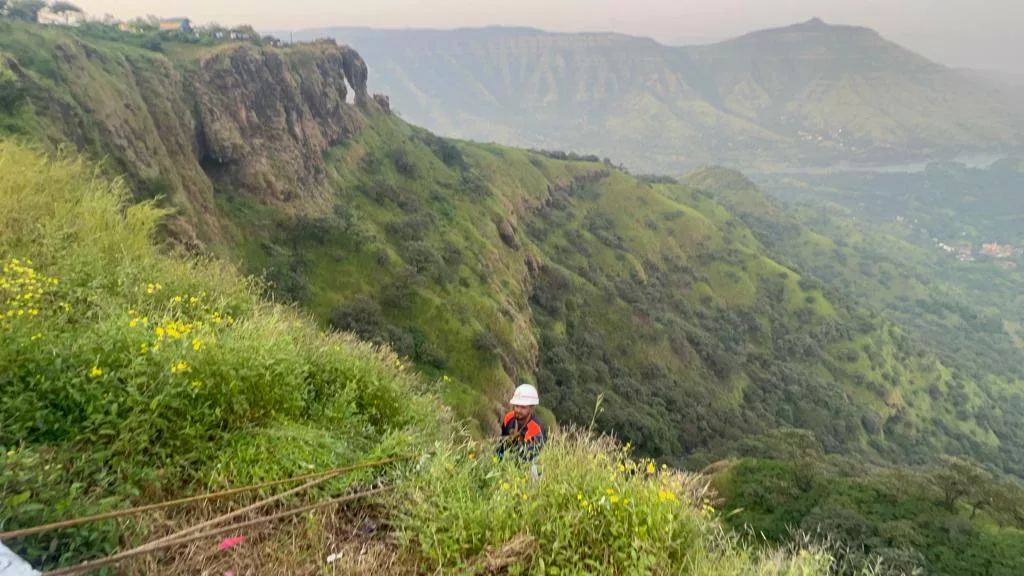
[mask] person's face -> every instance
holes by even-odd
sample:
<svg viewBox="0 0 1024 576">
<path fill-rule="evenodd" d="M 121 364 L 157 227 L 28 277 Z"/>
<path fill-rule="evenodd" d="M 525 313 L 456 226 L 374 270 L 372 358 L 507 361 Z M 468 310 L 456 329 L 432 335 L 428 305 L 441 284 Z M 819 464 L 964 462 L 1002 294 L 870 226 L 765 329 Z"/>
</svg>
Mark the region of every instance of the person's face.
<svg viewBox="0 0 1024 576">
<path fill-rule="evenodd" d="M 515 414 L 516 419 L 521 422 L 524 422 L 529 419 L 532 414 L 533 408 L 532 406 L 513 406 L 513 410 Z"/>
</svg>

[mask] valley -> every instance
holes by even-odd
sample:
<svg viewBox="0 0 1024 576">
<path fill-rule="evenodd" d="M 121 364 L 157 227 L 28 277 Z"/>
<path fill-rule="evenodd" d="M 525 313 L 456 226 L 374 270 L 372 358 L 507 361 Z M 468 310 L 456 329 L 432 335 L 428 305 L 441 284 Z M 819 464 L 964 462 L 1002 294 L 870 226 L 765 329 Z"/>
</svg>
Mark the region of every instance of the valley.
<svg viewBox="0 0 1024 576">
<path fill-rule="evenodd" d="M 277 35 L 298 40 L 330 37 L 357 46 L 376 72 L 372 87 L 389 95 L 397 111 L 408 120 L 443 135 L 531 148 L 568 150 L 610 158 L 640 172 L 680 174 L 706 164 L 719 164 L 747 171 L 829 166 L 841 162 L 868 164 L 910 163 L 936 157 L 1020 152 L 1024 111 L 1014 87 L 928 61 L 866 28 L 833 25 L 814 19 L 795 25 L 756 32 L 711 45 L 665 46 L 645 38 L 613 34 L 560 34 L 521 28 L 491 28 L 450 30 L 375 30 L 352 28 L 322 28 Z"/>
<path fill-rule="evenodd" d="M 705 47 L 674 48 L 619 35 L 557 35 L 522 29 L 398 32 L 341 29 L 325 32 L 343 39 L 285 45 L 271 39 L 134 33 L 94 21 L 72 29 L 0 18 L 0 248 L 4 302 L 0 415 L 2 526 L 28 525 L 150 501 L 158 496 L 297 475 L 316 468 L 408 453 L 431 454 L 395 473 L 399 494 L 377 506 L 389 540 L 404 543 L 390 560 L 413 572 L 466 570 L 510 542 L 532 542 L 514 565 L 531 570 L 659 573 L 698 565 L 708 574 L 855 573 L 877 561 L 890 573 L 1017 574 L 1024 515 L 1024 385 L 1020 254 L 1021 112 L 1002 98 L 863 29 L 812 21 Z M 546 477 L 531 485 L 516 466 L 483 457 L 515 383 L 535 382 L 542 393 L 539 417 L 558 440 L 542 459 Z M 109 526 L 19 544 L 31 560 L 53 566 L 116 550 L 127 533 Z M 318 556 L 331 534 L 306 526 L 316 537 L 280 536 L 298 563 Z M 961 243 L 971 243 L 971 262 L 950 254 Z M 758 543 L 742 535 L 749 526 L 764 534 Z"/>
</svg>

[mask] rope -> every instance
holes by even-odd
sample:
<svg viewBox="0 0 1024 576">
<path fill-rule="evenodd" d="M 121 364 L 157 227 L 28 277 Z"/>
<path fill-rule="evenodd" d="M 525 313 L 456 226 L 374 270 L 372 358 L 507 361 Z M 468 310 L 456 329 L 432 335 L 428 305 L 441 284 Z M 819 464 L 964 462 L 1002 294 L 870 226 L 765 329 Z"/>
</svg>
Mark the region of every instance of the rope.
<svg viewBox="0 0 1024 576">
<path fill-rule="evenodd" d="M 295 494 L 318 484 L 338 475 L 336 474 L 330 476 L 326 476 L 312 480 L 300 486 L 271 497 L 265 499 L 240 509 L 192 526 L 158 539 L 142 547 L 147 547 L 178 539 L 186 535 L 240 516 L 274 502 L 279 501 L 288 496 Z"/>
<path fill-rule="evenodd" d="M 67 528 L 93 522 L 117 518 L 165 508 L 172 506 L 221 498 L 244 492 L 276 486 L 283 484 L 305 480 L 330 477 L 365 468 L 380 466 L 392 463 L 412 459 L 414 455 L 406 455 L 325 471 L 313 473 L 291 478 L 266 482 L 204 495 L 200 495 L 100 514 L 91 516 L 57 522 L 34 527 L 4 532 L 0 532 L 0 541 L 39 533 L 51 530 Z"/>
<path fill-rule="evenodd" d="M 69 576 L 83 574 L 104 566 L 120 562 L 126 559 L 154 552 L 194 541 L 235 531 L 306 512 L 319 508 L 354 500 L 391 490 L 394 486 L 386 486 L 345 496 L 338 497 L 322 502 L 308 505 L 269 516 L 230 526 L 218 528 L 210 531 L 160 543 L 154 542 L 137 548 L 96 560 L 85 562 L 81 564 L 43 573 L 43 576 Z"/>
</svg>

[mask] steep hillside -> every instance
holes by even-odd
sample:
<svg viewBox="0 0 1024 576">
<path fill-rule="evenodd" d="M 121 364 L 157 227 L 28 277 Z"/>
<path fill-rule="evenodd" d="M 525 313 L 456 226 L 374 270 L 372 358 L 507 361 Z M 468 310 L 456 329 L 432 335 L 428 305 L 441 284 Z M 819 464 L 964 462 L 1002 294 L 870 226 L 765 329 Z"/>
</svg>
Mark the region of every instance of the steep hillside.
<svg viewBox="0 0 1024 576">
<path fill-rule="evenodd" d="M 962 262 L 934 244 L 931 231 L 915 230 L 917 218 L 911 213 L 900 223 L 891 214 L 875 222 L 860 215 L 877 210 L 868 196 L 860 197 L 849 191 L 845 207 L 826 191 L 786 177 L 794 191 L 821 197 L 811 204 L 799 203 L 794 210 L 785 210 L 739 173 L 718 169 L 705 169 L 688 176 L 687 183 L 714 196 L 749 226 L 770 255 L 812 275 L 826 287 L 861 305 L 880 311 L 928 349 L 935 351 L 952 373 L 947 387 L 936 381 L 927 390 L 932 401 L 952 409 L 960 422 L 973 420 L 1000 439 L 1002 457 L 1019 471 L 1021 452 L 1013 447 L 1022 439 L 1016 422 L 1024 404 L 1022 389 L 1024 349 L 1016 332 L 1021 320 L 1020 294 L 1024 284 L 1021 274 L 998 260 Z M 933 183 L 914 191 L 900 175 L 900 196 L 889 200 L 902 206 L 907 199 L 931 197 L 930 207 L 948 217 L 949 210 L 934 199 L 945 195 L 944 188 Z M 963 450 L 975 456 L 987 449 L 963 437 Z M 974 184 L 992 184 L 986 176 Z"/>
<path fill-rule="evenodd" d="M 515 573 L 661 574 L 689 571 L 706 574 L 829 575 L 830 553 L 815 546 L 797 554 L 745 546 L 724 531 L 710 504 L 706 480 L 629 457 L 629 450 L 581 433 L 552 437 L 537 463 L 543 480 L 533 482 L 515 459 L 476 458 L 494 445 L 467 442 L 429 389 L 430 385 L 390 351 L 359 341 L 350 334 L 325 333 L 295 310 L 259 299 L 252 283 L 221 262 L 182 259 L 161 252 L 153 242 L 162 212 L 149 203 L 129 205 L 125 184 L 98 177 L 95 167 L 82 162 L 53 161 L 40 153 L 0 139 L 0 423 L 0 525 L 5 544 L 43 571 L 88 572 L 75 564 L 131 549 L 231 509 L 247 515 L 232 521 L 242 535 L 228 552 L 208 534 L 189 546 L 179 541 L 164 553 L 152 553 L 99 569 L 123 574 L 272 573 L 412 574 L 477 572 L 494 566 Z M 265 482 L 293 482 L 349 464 L 369 465 L 388 455 L 398 460 L 328 478 L 306 490 L 265 485 L 257 492 L 169 508 L 9 538 L 9 531 Z M 271 491 L 280 501 L 259 503 Z"/>
<path fill-rule="evenodd" d="M 527 147 L 569 149 L 611 157 L 637 170 L 680 173 L 699 164 L 721 163 L 759 169 L 850 159 L 858 161 L 877 161 L 1014 148 L 1024 145 L 1024 111 L 1009 93 L 993 91 L 988 84 L 924 59 L 863 28 L 830 25 L 814 20 L 789 27 L 763 31 L 709 46 L 668 47 L 646 39 L 606 34 L 555 34 L 527 29 L 492 29 L 441 31 L 394 31 L 334 28 L 298 32 L 296 40 L 327 36 L 358 46 L 375 71 L 373 87 L 390 95 L 394 106 L 405 118 L 444 135 Z"/>
<path fill-rule="evenodd" d="M 181 214 L 168 223 L 175 236 L 194 245 L 219 236 L 219 225 L 215 218 L 214 191 L 219 182 L 233 182 L 270 201 L 313 200 L 325 177 L 321 153 L 358 129 L 361 118 L 355 107 L 370 105 L 366 91 L 366 66 L 355 51 L 326 42 L 283 51 L 236 43 L 210 48 L 180 46 L 167 56 L 129 45 L 97 39 L 88 41 L 57 29 L 0 19 L 0 133 L 31 137 L 53 147 L 68 142 L 107 162 L 111 172 L 128 176 L 137 201 L 164 195 Z M 354 93 L 355 105 L 346 103 L 350 91 Z"/>
<path fill-rule="evenodd" d="M 707 193 L 666 180 L 637 179 L 601 163 L 563 160 L 558 156 L 445 140 L 387 114 L 365 92 L 366 71 L 356 53 L 328 42 L 280 49 L 235 43 L 209 49 L 165 44 L 165 56 L 118 43 L 31 26 L 11 25 L 0 39 L 8 71 L 7 85 L 25 95 L 10 102 L 5 121 L 23 136 L 56 143 L 66 138 L 94 157 L 105 155 L 135 179 L 155 160 L 168 158 L 166 194 L 181 212 L 179 230 L 192 221 L 188 211 L 202 212 L 193 239 L 272 281 L 271 294 L 307 306 L 326 324 L 390 345 L 438 381 L 438 391 L 461 415 L 472 417 L 484 432 L 493 425 L 514 381 L 535 380 L 555 418 L 616 432 L 644 454 L 678 462 L 695 452 L 721 453 L 741 439 L 783 426 L 812 430 L 828 450 L 883 456 L 896 461 L 924 461 L 939 452 L 970 452 L 999 466 L 1019 471 L 1022 460 L 1017 436 L 1001 437 L 975 415 L 934 399 L 930 390 L 962 389 L 971 409 L 995 411 L 1010 426 L 1024 414 L 969 379 L 961 379 L 892 323 L 829 290 L 767 250 L 748 225 Z M 179 80 L 156 97 L 141 80 L 144 71 Z M 181 107 L 183 123 L 165 126 L 156 120 L 165 102 Z M 191 174 L 213 192 L 193 197 L 180 174 Z M 179 134 L 183 146 L 174 156 L 164 154 L 166 134 Z M 357 93 L 354 104 L 344 103 L 343 78 Z M 124 92 L 116 101 L 103 96 L 112 90 Z M 152 159 L 138 146 L 154 146 Z M 109 68 L 133 74 L 103 74 Z"/>
</svg>

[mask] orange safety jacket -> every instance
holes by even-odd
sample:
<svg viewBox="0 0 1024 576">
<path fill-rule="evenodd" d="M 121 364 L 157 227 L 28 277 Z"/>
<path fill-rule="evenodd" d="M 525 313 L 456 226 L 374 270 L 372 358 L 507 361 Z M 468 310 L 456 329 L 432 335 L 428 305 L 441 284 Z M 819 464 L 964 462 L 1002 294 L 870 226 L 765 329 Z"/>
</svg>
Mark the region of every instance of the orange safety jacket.
<svg viewBox="0 0 1024 576">
<path fill-rule="evenodd" d="M 510 449 L 518 453 L 521 457 L 531 460 L 537 455 L 544 444 L 544 432 L 542 427 L 535 417 L 531 416 L 525 427 L 522 427 L 516 419 L 514 411 L 510 411 L 504 416 L 502 424 L 502 441 L 498 451 L 499 457 L 503 457 L 505 449 Z"/>
</svg>

